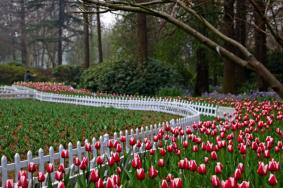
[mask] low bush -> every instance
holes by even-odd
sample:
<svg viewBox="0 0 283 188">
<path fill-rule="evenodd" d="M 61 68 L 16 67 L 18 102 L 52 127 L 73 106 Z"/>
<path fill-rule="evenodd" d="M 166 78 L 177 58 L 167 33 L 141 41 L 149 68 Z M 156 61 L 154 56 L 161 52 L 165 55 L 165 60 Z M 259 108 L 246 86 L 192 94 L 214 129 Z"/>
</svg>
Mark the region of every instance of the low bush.
<svg viewBox="0 0 283 188">
<path fill-rule="evenodd" d="M 82 70 L 80 66 L 68 65 L 59 65 L 61 66 L 57 66 L 54 70 L 53 68 L 52 74 L 58 82 L 63 82 L 68 85 L 77 86 L 79 83 Z"/>
<path fill-rule="evenodd" d="M 104 63 L 95 65 L 84 72 L 83 73 L 81 79 L 81 86 L 90 89 L 94 91 L 99 91 L 115 93 L 120 93 L 146 95 L 152 95 L 157 94 L 160 88 L 171 87 L 183 87 L 184 79 L 181 75 L 177 73 L 175 69 L 171 66 L 160 62 L 155 60 L 151 60 L 141 65 L 138 65 L 135 63 L 129 61 L 109 62 L 104 62 Z"/>
<path fill-rule="evenodd" d="M 10 85 L 18 81 L 23 81 L 24 79 L 24 75 L 27 70 L 29 70 L 32 76 L 32 81 L 47 81 L 51 79 L 50 74 L 48 70 L 44 70 L 33 68 L 29 68 L 25 67 L 20 64 L 11 63 L 9 64 L 0 64 L 0 85 Z"/>
<path fill-rule="evenodd" d="M 163 97 L 169 96 L 172 97 L 182 96 L 183 95 L 183 91 L 181 89 L 177 88 L 161 88 L 158 93 L 158 96 Z"/>
</svg>

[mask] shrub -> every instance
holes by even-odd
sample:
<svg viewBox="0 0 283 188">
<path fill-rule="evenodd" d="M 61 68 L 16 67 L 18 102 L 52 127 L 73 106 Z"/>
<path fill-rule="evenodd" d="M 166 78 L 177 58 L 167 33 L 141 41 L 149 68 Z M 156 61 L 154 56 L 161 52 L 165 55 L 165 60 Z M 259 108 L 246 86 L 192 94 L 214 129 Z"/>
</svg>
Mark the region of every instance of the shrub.
<svg viewBox="0 0 283 188">
<path fill-rule="evenodd" d="M 63 82 L 68 85 L 77 86 L 79 83 L 82 70 L 81 69 L 79 66 L 69 65 L 60 65 L 55 68 L 52 73 L 56 80 L 56 81 Z"/>
<path fill-rule="evenodd" d="M 182 96 L 183 93 L 181 89 L 177 88 L 161 88 L 158 93 L 158 96 L 164 97 L 169 96 L 174 97 L 178 96 Z"/>
<path fill-rule="evenodd" d="M 39 69 L 31 68 L 27 68 L 23 66 L 20 64 L 10 63 L 12 64 L 0 64 L 0 85 L 10 85 L 17 81 L 23 81 L 25 72 L 28 70 L 31 72 L 32 76 L 32 81 L 47 81 L 51 79 L 49 74 L 48 71 Z"/>
<path fill-rule="evenodd" d="M 99 91 L 115 93 L 137 94 L 144 95 L 153 95 L 157 93 L 160 88 L 171 87 L 183 87 L 184 80 L 181 75 L 176 72 L 174 67 L 160 62 L 155 60 L 151 60 L 141 65 L 128 61 L 110 62 L 105 62 L 101 64 L 94 65 L 94 66 L 87 70 L 82 74 L 81 81 L 82 86 L 95 91 Z"/>
</svg>

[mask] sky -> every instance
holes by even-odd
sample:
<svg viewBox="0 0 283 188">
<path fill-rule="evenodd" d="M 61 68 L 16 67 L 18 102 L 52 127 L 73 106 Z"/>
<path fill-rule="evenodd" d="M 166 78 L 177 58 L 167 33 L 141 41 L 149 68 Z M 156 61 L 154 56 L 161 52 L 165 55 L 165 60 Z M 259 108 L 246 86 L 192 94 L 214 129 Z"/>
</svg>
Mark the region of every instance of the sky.
<svg viewBox="0 0 283 188">
<path fill-rule="evenodd" d="M 112 27 L 115 23 L 115 14 L 113 14 L 109 12 L 101 14 L 101 20 L 103 24 L 106 28 L 111 28 L 111 25 Z"/>
</svg>

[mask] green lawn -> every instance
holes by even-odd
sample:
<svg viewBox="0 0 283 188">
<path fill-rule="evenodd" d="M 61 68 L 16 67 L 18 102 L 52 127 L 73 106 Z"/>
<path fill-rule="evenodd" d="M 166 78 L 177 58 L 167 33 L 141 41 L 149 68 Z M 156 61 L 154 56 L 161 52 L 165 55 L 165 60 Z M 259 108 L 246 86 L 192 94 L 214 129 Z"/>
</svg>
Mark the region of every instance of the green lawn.
<svg viewBox="0 0 283 188">
<path fill-rule="evenodd" d="M 86 138 L 90 140 L 93 136 L 97 137 L 105 133 L 110 133 L 131 128 L 139 127 L 170 120 L 178 117 L 172 115 L 161 113 L 137 111 L 121 110 L 110 108 L 104 108 L 80 106 L 63 104 L 49 103 L 30 100 L 0 100 L 0 155 L 6 155 L 10 161 L 12 159 L 14 154 L 18 152 L 25 157 L 28 150 L 32 150 L 33 153 L 37 152 L 40 147 L 43 147 L 44 151 L 48 151 L 49 146 L 54 146 L 56 151 L 60 143 L 66 146 L 69 141 L 75 144 L 78 140 L 82 141 Z"/>
</svg>

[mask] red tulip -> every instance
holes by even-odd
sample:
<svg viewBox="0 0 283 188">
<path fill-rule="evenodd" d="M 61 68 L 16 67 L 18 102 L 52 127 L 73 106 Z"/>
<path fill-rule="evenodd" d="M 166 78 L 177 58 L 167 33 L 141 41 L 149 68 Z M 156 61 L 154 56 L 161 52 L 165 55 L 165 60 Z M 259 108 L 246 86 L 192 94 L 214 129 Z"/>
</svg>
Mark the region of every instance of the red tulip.
<svg viewBox="0 0 283 188">
<path fill-rule="evenodd" d="M 38 175 L 38 181 L 40 182 L 44 182 L 45 180 L 45 176 L 43 172 L 39 172 Z"/>
<path fill-rule="evenodd" d="M 113 148 L 114 146 L 113 142 L 110 138 L 110 140 L 108 140 L 107 145 L 109 148 Z"/>
<path fill-rule="evenodd" d="M 273 158 L 270 162 L 269 160 L 268 169 L 268 170 L 274 172 L 274 171 L 278 171 L 280 168 L 280 163 L 275 161 Z"/>
<path fill-rule="evenodd" d="M 197 145 L 193 145 L 192 151 L 194 152 L 198 152 L 198 146 Z"/>
<path fill-rule="evenodd" d="M 161 184 L 161 188 L 169 188 L 167 181 L 168 180 L 163 179 Z"/>
<path fill-rule="evenodd" d="M 172 174 L 169 173 L 166 178 L 167 182 L 168 181 L 174 180 L 172 179 L 174 178 Z"/>
<path fill-rule="evenodd" d="M 152 148 L 152 144 L 149 142 L 148 141 L 145 145 L 145 149 L 148 150 L 150 150 Z"/>
<path fill-rule="evenodd" d="M 215 173 L 217 174 L 221 174 L 222 172 L 222 167 L 220 165 L 216 165 L 215 168 Z"/>
<path fill-rule="evenodd" d="M 20 176 L 18 183 L 18 187 L 21 186 L 21 188 L 28 188 L 28 180 L 26 176 Z"/>
<path fill-rule="evenodd" d="M 58 167 L 58 171 L 62 172 L 63 174 L 65 172 L 65 168 L 63 163 L 61 163 Z"/>
<path fill-rule="evenodd" d="M 92 150 L 91 144 L 89 143 L 85 143 L 85 149 L 87 152 L 91 152 Z"/>
<path fill-rule="evenodd" d="M 88 165 L 88 159 L 85 157 L 83 157 L 83 158 L 79 167 L 80 167 L 80 169 L 84 171 L 85 170 L 87 169 Z"/>
<path fill-rule="evenodd" d="M 267 175 L 267 171 L 268 169 L 266 164 L 265 166 L 263 162 L 259 162 L 259 163 L 258 167 L 257 172 L 260 176 L 264 176 Z"/>
<path fill-rule="evenodd" d="M 59 182 L 57 188 L 65 188 L 64 182 Z"/>
<path fill-rule="evenodd" d="M 158 166 L 160 167 L 164 167 L 165 166 L 165 162 L 164 159 L 159 159 L 158 162 Z"/>
<path fill-rule="evenodd" d="M 194 171 L 198 170 L 197 169 L 197 164 L 195 160 L 190 160 L 189 163 L 189 170 Z"/>
<path fill-rule="evenodd" d="M 80 167 L 81 162 L 78 157 L 75 157 L 73 160 L 74 165 L 78 167 L 79 165 Z"/>
<path fill-rule="evenodd" d="M 142 167 L 142 163 L 140 158 L 138 157 L 134 157 L 134 159 L 132 161 L 132 166 L 133 168 L 137 168 L 137 169 Z"/>
<path fill-rule="evenodd" d="M 104 188 L 104 186 L 103 181 L 100 177 L 96 183 L 96 188 Z"/>
<path fill-rule="evenodd" d="M 109 177 L 108 176 L 106 183 L 106 188 L 115 188 L 115 184 L 113 178 Z"/>
<path fill-rule="evenodd" d="M 198 167 L 198 173 L 201 174 L 206 174 L 206 168 L 205 164 L 200 164 Z"/>
<path fill-rule="evenodd" d="M 239 170 L 240 168 L 241 173 L 245 172 L 244 171 L 244 167 L 243 163 L 239 163 L 237 167 Z"/>
<path fill-rule="evenodd" d="M 111 177 L 116 185 L 120 185 L 120 176 L 116 175 L 112 175 Z"/>
<path fill-rule="evenodd" d="M 122 170 L 119 166 L 118 166 L 116 170 L 117 174 L 121 174 Z"/>
<path fill-rule="evenodd" d="M 182 188 L 183 184 L 182 186 L 182 182 L 181 178 L 173 178 L 175 179 L 171 180 L 170 184 L 170 188 Z"/>
<path fill-rule="evenodd" d="M 116 147 L 116 152 L 120 153 L 121 151 L 122 153 L 122 146 L 119 144 L 117 144 Z"/>
<path fill-rule="evenodd" d="M 68 150 L 64 150 L 66 149 L 62 150 L 61 155 L 62 158 L 68 158 L 69 157 Z"/>
<path fill-rule="evenodd" d="M 18 180 L 19 180 L 21 176 L 25 176 L 27 179 L 27 175 L 28 176 L 26 171 L 22 170 L 21 169 L 18 173 Z"/>
<path fill-rule="evenodd" d="M 266 158 L 270 158 L 270 151 L 269 150 L 265 150 L 264 153 L 264 157 Z"/>
<path fill-rule="evenodd" d="M 58 181 L 61 181 L 63 178 L 63 173 L 60 171 L 56 171 L 55 175 L 55 179 Z"/>
<path fill-rule="evenodd" d="M 101 146 L 100 142 L 98 140 L 94 145 L 97 151 L 98 150 L 99 150 Z"/>
<path fill-rule="evenodd" d="M 5 188 L 13 188 L 14 186 L 13 179 L 9 179 L 6 181 Z"/>
<path fill-rule="evenodd" d="M 140 168 L 136 170 L 136 176 L 138 180 L 144 180 L 145 178 L 145 173 L 143 168 Z"/>
<path fill-rule="evenodd" d="M 31 162 L 28 164 L 28 170 L 30 173 L 34 173 L 37 169 L 37 167 L 35 163 Z"/>
<path fill-rule="evenodd" d="M 126 136 L 122 136 L 121 135 L 120 140 L 122 143 L 126 142 Z"/>
<path fill-rule="evenodd" d="M 120 160 L 120 156 L 118 152 L 116 152 L 112 154 L 112 158 L 113 158 L 115 162 L 119 162 Z"/>
<path fill-rule="evenodd" d="M 213 187 L 219 187 L 220 186 L 220 182 L 219 178 L 215 175 L 212 175 L 211 178 L 211 182 Z"/>
<path fill-rule="evenodd" d="M 244 181 L 240 184 L 238 184 L 238 188 L 250 188 L 250 183 L 246 181 Z"/>
<path fill-rule="evenodd" d="M 233 145 L 230 145 L 230 143 L 227 147 L 228 152 L 231 152 L 229 153 L 233 152 Z"/>
<path fill-rule="evenodd" d="M 114 157 L 109 157 L 108 162 L 108 166 L 110 166 L 110 167 L 114 165 L 115 164 L 115 160 Z"/>
<path fill-rule="evenodd" d="M 240 147 L 240 153 L 242 154 L 246 154 L 246 145 L 245 144 L 241 144 Z"/>
<path fill-rule="evenodd" d="M 136 144 L 136 141 L 134 137 L 131 137 L 129 143 L 132 147 L 133 146 Z"/>
<path fill-rule="evenodd" d="M 188 141 L 184 141 L 183 144 L 183 148 L 187 148 L 189 145 Z"/>
<path fill-rule="evenodd" d="M 277 183 L 278 182 L 276 176 L 275 175 L 271 173 L 269 177 L 268 182 L 271 186 L 275 186 Z"/>
<path fill-rule="evenodd" d="M 233 177 L 229 177 L 228 180 L 224 181 L 222 181 L 221 186 L 222 184 L 222 188 L 235 188 L 236 186 L 236 182 L 234 178 Z"/>
<path fill-rule="evenodd" d="M 97 156 L 96 161 L 97 165 L 102 165 L 104 161 L 102 156 Z"/>
<path fill-rule="evenodd" d="M 241 170 L 237 168 L 234 173 L 234 177 L 237 181 L 238 180 L 242 178 L 242 174 Z"/>
<path fill-rule="evenodd" d="M 159 150 L 161 155 L 164 156 L 166 155 L 166 150 L 164 148 L 160 148 L 160 150 Z"/>
<path fill-rule="evenodd" d="M 155 154 L 155 150 L 154 149 L 150 149 L 149 151 L 150 155 L 154 155 Z"/>
<path fill-rule="evenodd" d="M 156 177 L 158 174 L 158 172 L 152 165 L 149 170 L 149 177 L 152 178 Z"/>
<path fill-rule="evenodd" d="M 218 158 L 217 153 L 214 151 L 212 151 L 211 154 L 211 159 L 213 160 L 217 160 Z"/>
<path fill-rule="evenodd" d="M 90 177 L 89 178 L 91 182 L 97 182 L 99 178 L 99 174 L 97 169 L 95 169 L 90 172 Z"/>
</svg>

